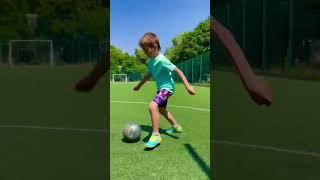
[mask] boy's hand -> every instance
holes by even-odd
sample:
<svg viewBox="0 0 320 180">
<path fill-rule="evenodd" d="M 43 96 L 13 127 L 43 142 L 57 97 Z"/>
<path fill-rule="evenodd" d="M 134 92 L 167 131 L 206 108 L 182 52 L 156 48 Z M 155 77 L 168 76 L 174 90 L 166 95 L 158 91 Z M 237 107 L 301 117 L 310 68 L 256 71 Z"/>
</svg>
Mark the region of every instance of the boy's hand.
<svg viewBox="0 0 320 180">
<path fill-rule="evenodd" d="M 140 85 L 139 87 L 138 85 L 133 88 L 134 91 L 138 91 L 140 89 Z"/>
<path fill-rule="evenodd" d="M 193 87 L 194 86 L 189 86 L 188 85 L 187 90 L 190 95 L 195 95 L 195 91 Z"/>
<path fill-rule="evenodd" d="M 93 79 L 88 77 L 85 77 L 81 79 L 75 84 L 74 89 L 81 92 L 87 92 L 92 90 L 95 86 L 97 82 L 97 81 Z"/>
<path fill-rule="evenodd" d="M 259 105 L 263 105 L 270 106 L 272 103 L 272 89 L 270 85 L 266 82 L 262 80 L 258 79 L 257 78 L 253 86 L 247 87 L 247 89 L 253 101 L 255 101 L 255 103 Z"/>
</svg>

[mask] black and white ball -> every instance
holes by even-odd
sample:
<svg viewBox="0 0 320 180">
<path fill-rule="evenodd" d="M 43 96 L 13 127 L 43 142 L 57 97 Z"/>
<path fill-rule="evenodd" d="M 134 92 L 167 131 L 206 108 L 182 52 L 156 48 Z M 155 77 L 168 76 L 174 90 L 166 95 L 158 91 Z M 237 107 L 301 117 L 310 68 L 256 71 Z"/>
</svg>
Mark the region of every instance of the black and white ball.
<svg viewBox="0 0 320 180">
<path fill-rule="evenodd" d="M 138 141 L 140 139 L 141 133 L 141 129 L 139 125 L 135 123 L 131 122 L 129 122 L 123 130 L 123 132 L 122 130 L 124 140 L 131 142 Z"/>
</svg>

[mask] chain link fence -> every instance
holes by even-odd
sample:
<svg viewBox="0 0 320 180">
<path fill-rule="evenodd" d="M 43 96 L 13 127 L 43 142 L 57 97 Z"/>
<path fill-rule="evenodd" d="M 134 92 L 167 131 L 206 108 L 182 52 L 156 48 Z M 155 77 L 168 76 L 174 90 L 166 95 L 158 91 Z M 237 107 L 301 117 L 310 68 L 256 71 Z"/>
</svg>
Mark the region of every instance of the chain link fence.
<svg viewBox="0 0 320 180">
<path fill-rule="evenodd" d="M 320 1 L 314 0 L 303 1 L 291 0 L 243 0 L 235 1 L 233 0 L 214 8 L 214 16 L 231 31 L 244 52 L 250 64 L 256 71 L 266 73 L 287 76 L 291 76 L 299 78 L 309 78 L 304 76 L 304 73 L 298 73 L 307 70 L 316 72 L 319 71 L 319 60 L 320 48 L 319 44 L 320 40 L 320 27 L 319 23 L 320 17 Z M 232 67 L 231 62 L 225 54 L 218 44 L 214 44 L 213 54 L 215 67 Z"/>
</svg>

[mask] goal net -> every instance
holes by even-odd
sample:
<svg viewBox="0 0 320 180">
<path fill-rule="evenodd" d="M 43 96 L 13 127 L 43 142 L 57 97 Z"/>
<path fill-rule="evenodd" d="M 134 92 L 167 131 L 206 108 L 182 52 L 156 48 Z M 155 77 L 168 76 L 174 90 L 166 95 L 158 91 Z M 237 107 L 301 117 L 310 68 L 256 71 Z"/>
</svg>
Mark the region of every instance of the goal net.
<svg viewBox="0 0 320 180">
<path fill-rule="evenodd" d="M 9 48 L 8 57 L 8 63 L 11 65 L 52 65 L 54 64 L 53 53 L 53 44 L 52 40 L 10 40 L 8 44 Z"/>
<path fill-rule="evenodd" d="M 127 82 L 128 81 L 127 74 L 113 74 L 112 77 L 112 82 Z"/>
</svg>

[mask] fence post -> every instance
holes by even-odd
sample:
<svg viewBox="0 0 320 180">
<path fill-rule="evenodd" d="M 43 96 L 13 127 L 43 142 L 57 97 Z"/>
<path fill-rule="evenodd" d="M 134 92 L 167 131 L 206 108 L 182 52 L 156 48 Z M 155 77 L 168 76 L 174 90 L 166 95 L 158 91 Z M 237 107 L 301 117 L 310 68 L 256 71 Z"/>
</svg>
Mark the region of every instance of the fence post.
<svg viewBox="0 0 320 180">
<path fill-rule="evenodd" d="M 266 69 L 267 53 L 267 0 L 263 0 L 262 3 L 262 68 L 265 72 Z"/>
<path fill-rule="evenodd" d="M 242 7 L 242 47 L 245 52 L 246 50 L 246 0 L 243 0 Z"/>
<path fill-rule="evenodd" d="M 91 48 L 89 46 L 88 51 L 88 56 L 89 64 L 91 64 Z"/>
<path fill-rule="evenodd" d="M 13 64 L 12 59 L 12 45 L 11 41 L 8 42 L 9 50 L 8 61 L 10 66 Z"/>
<path fill-rule="evenodd" d="M 193 61 L 194 59 L 192 57 L 191 62 L 191 70 L 192 78 L 191 83 L 193 83 L 193 72 L 194 74 L 193 69 Z"/>
<path fill-rule="evenodd" d="M 199 83 L 201 83 L 202 75 L 202 55 L 200 55 L 200 72 L 199 79 Z"/>
<path fill-rule="evenodd" d="M 188 61 L 185 61 L 185 67 L 186 77 L 188 80 Z"/>
<path fill-rule="evenodd" d="M 293 3 L 294 3 L 293 0 L 289 0 L 289 25 L 288 30 L 289 28 L 288 39 L 288 50 L 287 54 L 289 63 L 291 68 L 295 66 L 295 64 L 293 56 L 293 35 L 294 23 L 293 19 L 294 21 L 294 11 L 293 6 L 294 8 Z"/>
</svg>

